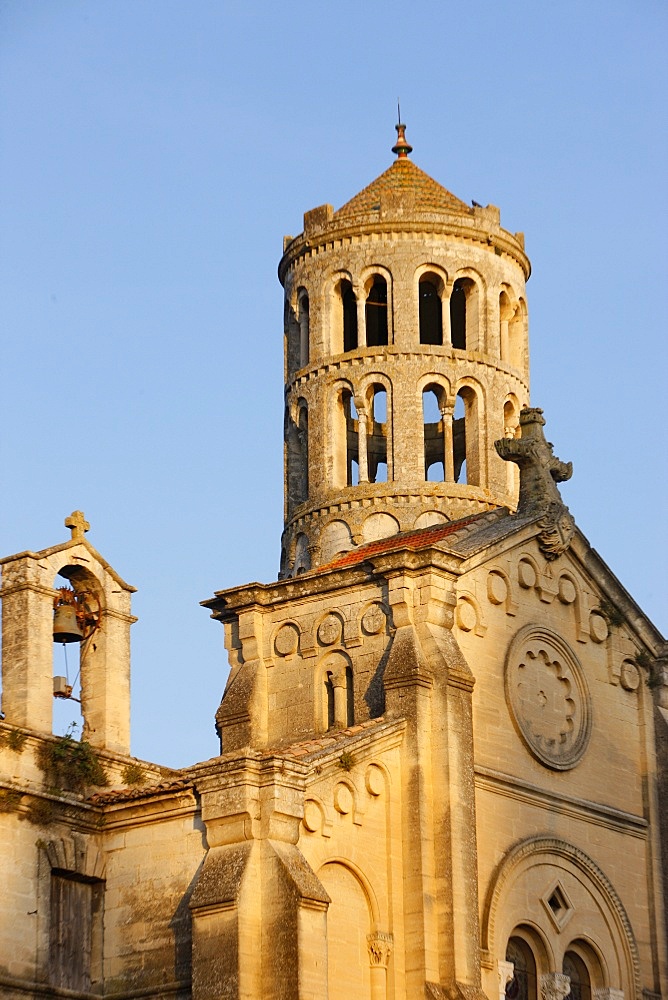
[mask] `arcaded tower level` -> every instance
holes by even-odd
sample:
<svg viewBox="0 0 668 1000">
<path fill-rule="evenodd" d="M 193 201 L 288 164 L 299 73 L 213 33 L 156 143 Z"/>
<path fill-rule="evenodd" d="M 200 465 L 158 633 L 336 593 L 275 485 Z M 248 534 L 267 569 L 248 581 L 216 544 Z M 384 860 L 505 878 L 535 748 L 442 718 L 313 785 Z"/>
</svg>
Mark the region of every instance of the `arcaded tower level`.
<svg viewBox="0 0 668 1000">
<path fill-rule="evenodd" d="M 286 238 L 278 275 L 285 290 L 285 502 L 281 576 L 290 576 L 328 563 L 339 553 L 392 534 L 474 514 L 500 506 L 516 507 L 517 469 L 498 458 L 493 442 L 516 432 L 521 407 L 529 402 L 528 330 L 525 283 L 531 272 L 522 234 L 504 231 L 496 206 L 466 205 L 410 161 L 404 126 L 399 124 L 393 165 L 336 212 L 327 204 L 305 213 L 303 234 Z"/>
</svg>

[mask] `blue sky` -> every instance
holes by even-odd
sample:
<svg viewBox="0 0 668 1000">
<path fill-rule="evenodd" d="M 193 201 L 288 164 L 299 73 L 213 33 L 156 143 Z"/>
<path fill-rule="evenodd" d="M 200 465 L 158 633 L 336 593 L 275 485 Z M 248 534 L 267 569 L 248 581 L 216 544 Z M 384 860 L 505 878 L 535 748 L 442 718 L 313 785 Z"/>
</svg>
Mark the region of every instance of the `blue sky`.
<svg viewBox="0 0 668 1000">
<path fill-rule="evenodd" d="M 91 523 L 90 540 L 124 578 L 137 587 L 133 633 L 133 753 L 166 764 L 187 764 L 218 752 L 212 720 L 227 676 L 222 628 L 198 604 L 219 588 L 276 577 L 282 524 L 282 297 L 276 274 L 284 234 L 300 232 L 303 212 L 327 201 L 338 207 L 390 165 L 398 95 L 416 163 L 461 198 L 499 205 L 504 227 L 523 231 L 534 270 L 529 286 L 532 404 L 543 406 L 556 455 L 575 466 L 561 493 L 590 541 L 653 621 L 666 629 L 666 97 L 667 7 L 660 2 L 474 2 L 258 3 L 156 0 L 0 0 L 0 320 L 2 327 L 1 552 L 37 550 L 68 538 L 62 518 L 81 507 Z"/>
</svg>

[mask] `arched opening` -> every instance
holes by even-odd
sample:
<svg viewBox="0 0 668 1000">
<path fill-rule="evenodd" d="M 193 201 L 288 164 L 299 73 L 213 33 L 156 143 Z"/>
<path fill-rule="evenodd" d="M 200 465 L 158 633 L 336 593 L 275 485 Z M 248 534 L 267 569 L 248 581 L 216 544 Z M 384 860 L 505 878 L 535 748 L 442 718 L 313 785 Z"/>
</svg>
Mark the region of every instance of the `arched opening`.
<svg viewBox="0 0 668 1000">
<path fill-rule="evenodd" d="M 425 481 L 444 482 L 446 477 L 445 462 L 445 428 L 441 410 L 443 401 L 444 393 L 441 387 L 430 385 L 425 388 L 422 394 Z"/>
<path fill-rule="evenodd" d="M 537 1000 L 538 996 L 537 983 L 537 970 L 535 957 L 528 943 L 522 937 L 514 936 L 508 940 L 505 957 L 506 961 L 513 963 L 514 969 L 513 979 L 507 985 L 505 991 L 508 1000 Z"/>
<path fill-rule="evenodd" d="M 332 679 L 333 676 L 331 671 L 327 671 L 324 677 L 324 713 L 326 721 L 326 725 L 327 731 L 335 726 L 335 708 L 334 687 Z"/>
<path fill-rule="evenodd" d="M 499 333 L 500 353 L 500 357 L 502 361 L 508 362 L 510 353 L 509 338 L 509 324 L 513 316 L 513 310 L 510 299 L 506 291 L 501 291 L 499 298 L 499 320 L 500 328 Z"/>
<path fill-rule="evenodd" d="M 306 401 L 300 400 L 298 416 L 298 434 L 300 458 L 300 475 L 299 479 L 300 497 L 300 502 L 306 500 L 309 494 L 309 485 L 308 466 L 309 462 L 308 441 L 308 411 Z"/>
<path fill-rule="evenodd" d="M 339 285 L 339 293 L 341 304 L 341 311 L 343 346 L 343 351 L 347 352 L 358 348 L 358 341 L 357 300 L 350 281 L 343 279 Z"/>
<path fill-rule="evenodd" d="M 469 387 L 463 387 L 457 394 L 452 423 L 454 482 L 480 486 L 480 463 L 478 401 L 477 393 Z"/>
<path fill-rule="evenodd" d="M 295 547 L 295 557 L 293 567 L 293 575 L 297 575 L 305 572 L 310 569 L 310 555 L 308 545 L 308 539 L 305 534 L 301 533 L 297 536 Z"/>
<path fill-rule="evenodd" d="M 442 302 L 436 277 L 430 274 L 425 274 L 420 279 L 418 288 L 419 306 L 419 335 L 421 344 L 443 346 L 443 327 Z"/>
<path fill-rule="evenodd" d="M 353 673 L 351 667 L 346 667 L 346 704 L 347 726 L 349 727 L 354 725 L 355 718 L 354 699 Z"/>
<path fill-rule="evenodd" d="M 346 486 L 354 486 L 359 484 L 359 421 L 357 411 L 351 391 L 343 391 L 342 398 L 346 429 Z"/>
<path fill-rule="evenodd" d="M 309 364 L 310 347 L 309 345 L 310 331 L 310 311 L 309 298 L 307 294 L 303 293 L 299 299 L 299 367 L 303 367 Z"/>
<path fill-rule="evenodd" d="M 459 278 L 454 283 L 450 299 L 451 344 L 454 348 L 464 350 L 477 349 L 478 301 L 477 286 L 474 281 L 468 278 Z"/>
<path fill-rule="evenodd" d="M 82 736 L 84 724 L 82 705 L 81 667 L 84 659 L 85 652 L 82 641 L 58 641 L 54 632 L 53 661 L 53 689 L 54 697 L 52 729 L 53 734 L 58 736 L 69 735 L 77 740 Z M 71 607 L 74 614 L 74 592 L 68 584 L 67 579 L 59 575 L 55 582 L 58 593 L 56 600 L 62 608 Z M 54 630 L 58 612 L 57 608 L 54 614 Z"/>
<path fill-rule="evenodd" d="M 370 413 L 370 424 L 367 434 L 367 457 L 369 482 L 373 483 L 388 482 L 388 452 L 387 391 L 383 385 L 373 385 L 372 390 Z"/>
<path fill-rule="evenodd" d="M 371 929 L 370 905 L 363 886 L 350 869 L 339 863 L 328 863 L 319 870 L 318 876 L 331 900 L 327 913 L 328 987 L 328 997 L 333 1000 L 371 1000 L 371 978 L 369 952 L 367 939 Z"/>
<path fill-rule="evenodd" d="M 572 1000 L 591 1000 L 592 994 L 592 986 L 589 971 L 582 957 L 573 950 L 569 950 L 564 954 L 563 967 L 563 974 L 568 976 L 570 980 L 570 993 L 569 995 Z"/>
<path fill-rule="evenodd" d="M 515 438 L 519 424 L 519 417 L 518 408 L 512 399 L 508 399 L 504 404 L 504 436 L 508 438 Z M 513 462 L 505 462 L 506 467 L 507 491 L 510 495 L 517 495 L 519 490 L 519 467 Z"/>
<path fill-rule="evenodd" d="M 388 344 L 388 306 L 387 283 L 383 277 L 376 275 L 366 298 L 365 311 L 366 341 L 367 346 L 382 346 Z"/>
</svg>

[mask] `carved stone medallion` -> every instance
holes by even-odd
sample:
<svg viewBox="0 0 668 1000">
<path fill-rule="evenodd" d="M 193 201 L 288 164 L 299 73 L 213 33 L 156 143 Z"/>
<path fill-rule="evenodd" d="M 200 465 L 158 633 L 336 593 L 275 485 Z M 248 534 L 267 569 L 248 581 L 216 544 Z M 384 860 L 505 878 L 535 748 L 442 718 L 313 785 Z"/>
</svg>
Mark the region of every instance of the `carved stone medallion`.
<svg viewBox="0 0 668 1000">
<path fill-rule="evenodd" d="M 505 679 L 508 704 L 519 734 L 532 754 L 547 767 L 560 770 L 566 770 L 576 765 L 585 751 L 589 737 L 591 725 L 589 697 L 583 673 L 575 654 L 561 637 L 547 629 L 537 626 L 527 626 L 520 631 L 512 642 L 507 655 Z"/>
<path fill-rule="evenodd" d="M 318 639 L 324 645 L 332 645 L 340 639 L 341 631 L 341 621 L 335 614 L 329 614 L 320 624 L 318 628 Z"/>
<path fill-rule="evenodd" d="M 372 635 L 380 633 L 385 625 L 386 618 L 384 610 L 380 604 L 374 603 L 364 612 L 361 623 L 363 630 L 368 634 Z"/>
</svg>

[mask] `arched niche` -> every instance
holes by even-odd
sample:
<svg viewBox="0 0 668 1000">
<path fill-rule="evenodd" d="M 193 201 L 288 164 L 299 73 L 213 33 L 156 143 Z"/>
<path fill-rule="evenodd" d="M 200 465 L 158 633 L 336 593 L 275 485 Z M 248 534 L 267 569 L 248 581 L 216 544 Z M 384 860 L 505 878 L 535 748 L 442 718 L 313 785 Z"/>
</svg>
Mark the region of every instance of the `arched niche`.
<svg viewBox="0 0 668 1000">
<path fill-rule="evenodd" d="M 388 513 L 382 512 L 377 512 L 368 516 L 363 523 L 362 529 L 363 539 L 365 543 L 388 537 L 398 533 L 400 529 L 399 521 Z"/>
<path fill-rule="evenodd" d="M 346 522 L 337 519 L 332 521 L 325 525 L 320 536 L 320 553 L 321 563 L 325 564 L 331 561 L 338 555 L 346 552 L 353 548 L 353 541 L 350 529 Z"/>
</svg>

